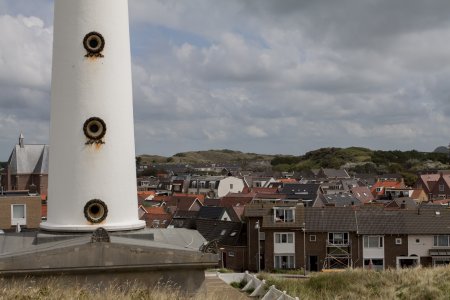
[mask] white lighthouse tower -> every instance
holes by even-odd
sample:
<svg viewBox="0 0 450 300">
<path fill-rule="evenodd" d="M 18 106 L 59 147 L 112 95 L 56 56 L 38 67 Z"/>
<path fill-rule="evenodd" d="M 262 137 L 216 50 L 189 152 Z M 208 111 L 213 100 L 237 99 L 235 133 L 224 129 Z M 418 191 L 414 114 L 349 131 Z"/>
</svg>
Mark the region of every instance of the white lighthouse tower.
<svg viewBox="0 0 450 300">
<path fill-rule="evenodd" d="M 110 231 L 133 230 L 145 227 L 145 222 L 138 219 L 132 98 L 131 67 L 128 13 L 128 0 L 55 0 L 54 41 L 53 56 L 49 169 L 48 210 L 47 221 L 41 224 L 42 230 L 75 232 L 92 231 L 100 227 Z"/>
</svg>

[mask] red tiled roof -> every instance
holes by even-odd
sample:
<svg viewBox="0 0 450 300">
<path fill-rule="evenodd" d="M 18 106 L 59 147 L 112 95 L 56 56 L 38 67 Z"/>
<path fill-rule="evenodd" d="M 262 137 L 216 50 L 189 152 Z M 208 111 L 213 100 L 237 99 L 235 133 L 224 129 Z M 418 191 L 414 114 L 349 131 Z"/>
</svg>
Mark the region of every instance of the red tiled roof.
<svg viewBox="0 0 450 300">
<path fill-rule="evenodd" d="M 232 208 L 234 211 L 236 215 L 239 219 L 240 220 L 242 220 L 242 217 L 244 213 L 245 207 L 246 206 L 233 206 Z"/>
<path fill-rule="evenodd" d="M 406 187 L 402 181 L 378 181 L 372 186 L 371 191 L 372 195 L 376 196 L 374 197 L 384 195 L 384 189 L 387 188 L 406 188 Z M 378 188 L 382 188 L 381 191 L 377 192 L 376 189 Z"/>
<path fill-rule="evenodd" d="M 170 214 L 145 214 L 141 219 L 145 220 L 146 222 L 147 227 L 156 227 L 165 228 L 169 225 L 172 218 Z M 160 223 L 157 225 L 155 224 Z"/>
<path fill-rule="evenodd" d="M 159 215 L 168 214 L 165 211 L 164 207 L 149 207 L 145 208 L 148 214 L 161 214 Z"/>
<path fill-rule="evenodd" d="M 278 189 L 276 187 L 274 188 L 270 188 L 254 187 L 256 188 L 252 188 L 252 192 L 259 193 L 264 193 L 271 194 L 276 193 Z"/>
<path fill-rule="evenodd" d="M 190 210 L 195 201 L 199 201 L 201 205 L 199 206 L 204 205 L 198 200 L 197 195 L 189 194 L 182 194 L 182 196 L 181 197 L 178 193 L 176 196 L 157 196 L 153 199 L 156 201 L 163 202 L 163 200 L 166 204 L 166 206 L 170 206 L 175 207 L 179 210 Z"/>
<path fill-rule="evenodd" d="M 173 196 L 182 197 L 182 196 L 193 197 L 197 198 L 203 205 L 205 199 L 205 195 L 203 194 L 195 194 L 179 193 L 174 193 Z"/>
<path fill-rule="evenodd" d="M 288 196 L 286 194 L 272 193 L 273 194 L 265 193 L 257 193 L 254 198 L 263 199 L 284 199 Z"/>
<path fill-rule="evenodd" d="M 292 178 L 281 178 L 276 180 L 278 181 L 276 182 L 287 183 L 297 183 L 298 181 L 296 179 Z"/>
<path fill-rule="evenodd" d="M 426 185 L 427 190 L 432 190 L 435 183 L 439 180 L 440 176 L 440 174 L 422 174 L 424 175 L 420 175 L 420 177 L 425 185 Z"/>
<path fill-rule="evenodd" d="M 149 197 L 156 194 L 154 191 L 140 191 L 137 193 L 138 199 L 138 204 L 140 204 L 140 205 Z"/>
<path fill-rule="evenodd" d="M 254 196 L 253 194 L 245 194 L 248 196 L 245 196 L 245 197 L 241 195 L 239 196 L 234 196 L 234 193 L 233 196 L 226 196 L 221 199 L 220 204 L 221 207 L 231 207 L 239 205 L 245 205 L 251 202 Z"/>
</svg>

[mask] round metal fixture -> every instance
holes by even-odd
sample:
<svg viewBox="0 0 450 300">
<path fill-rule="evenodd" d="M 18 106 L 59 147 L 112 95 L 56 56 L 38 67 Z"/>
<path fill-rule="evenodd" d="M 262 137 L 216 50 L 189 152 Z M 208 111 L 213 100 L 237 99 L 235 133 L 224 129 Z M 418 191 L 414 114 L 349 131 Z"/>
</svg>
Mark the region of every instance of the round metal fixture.
<svg viewBox="0 0 450 300">
<path fill-rule="evenodd" d="M 106 204 L 101 200 L 97 199 L 93 199 L 93 200 L 88 201 L 84 207 L 84 214 L 87 220 L 92 223 L 100 223 L 106 219 L 108 213 L 108 209 Z"/>
<path fill-rule="evenodd" d="M 83 41 L 83 45 L 84 47 L 88 52 L 87 56 L 102 56 L 100 53 L 102 52 L 105 46 L 105 41 L 103 37 L 100 33 L 96 32 L 90 32 L 84 37 Z"/>
<path fill-rule="evenodd" d="M 106 125 L 104 121 L 100 118 L 96 117 L 92 117 L 85 121 L 83 128 L 83 129 L 85 136 L 92 140 L 100 140 L 105 136 L 106 132 Z"/>
</svg>

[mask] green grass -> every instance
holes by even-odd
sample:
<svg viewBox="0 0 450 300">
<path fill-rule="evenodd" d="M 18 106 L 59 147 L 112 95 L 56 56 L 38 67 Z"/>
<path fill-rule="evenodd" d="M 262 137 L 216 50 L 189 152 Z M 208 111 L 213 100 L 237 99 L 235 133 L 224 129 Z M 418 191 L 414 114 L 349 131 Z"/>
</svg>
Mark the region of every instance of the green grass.
<svg viewBox="0 0 450 300">
<path fill-rule="evenodd" d="M 240 289 L 244 288 L 247 284 L 247 281 L 244 279 L 243 279 L 239 282 L 231 282 L 230 285 L 235 288 Z"/>
<path fill-rule="evenodd" d="M 310 279 L 296 279 L 280 278 L 266 274 L 262 274 L 269 286 L 274 284 L 278 290 L 286 290 L 289 295 L 293 296 L 297 296 L 301 299 L 406 299 L 450 299 L 450 267 L 441 267 L 439 268 L 423 268 L 396 270 L 389 270 L 381 272 L 371 271 L 359 269 L 336 273 L 316 273 L 312 275 Z"/>
</svg>

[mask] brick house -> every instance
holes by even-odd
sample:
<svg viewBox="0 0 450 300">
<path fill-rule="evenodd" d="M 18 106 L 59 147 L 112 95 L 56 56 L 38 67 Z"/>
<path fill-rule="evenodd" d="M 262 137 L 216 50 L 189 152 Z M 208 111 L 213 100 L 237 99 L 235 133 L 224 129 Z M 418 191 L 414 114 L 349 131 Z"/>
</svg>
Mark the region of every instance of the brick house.
<svg viewBox="0 0 450 300">
<path fill-rule="evenodd" d="M 430 190 L 429 192 L 431 196 L 431 199 L 446 199 L 450 198 L 450 174 L 446 174 L 440 173 L 438 178 L 436 182 Z"/>
<path fill-rule="evenodd" d="M 302 231 L 304 220 L 304 207 L 300 205 L 285 203 L 279 203 L 275 204 L 249 204 L 245 209 L 244 215 L 247 219 L 248 261 L 250 270 L 258 270 L 258 246 L 260 249 L 260 262 L 261 270 L 271 270 L 280 268 L 296 268 L 303 265 L 303 257 L 299 245 L 303 244 Z M 258 235 L 258 226 L 260 235 Z"/>
<path fill-rule="evenodd" d="M 435 188 L 442 175 L 443 178 L 445 176 L 442 174 L 423 174 L 418 177 L 418 178 L 414 186 L 417 189 L 423 189 L 426 194 L 427 195 L 429 200 L 433 200 L 438 198 L 439 193 L 439 186 L 436 190 Z M 441 194 L 443 194 L 442 191 Z"/>
<path fill-rule="evenodd" d="M 386 190 L 389 189 L 405 189 L 406 187 L 403 180 L 399 181 L 383 180 L 385 181 L 378 181 L 370 188 L 371 192 L 375 199 L 382 199 L 386 197 Z"/>
<path fill-rule="evenodd" d="M 324 269 L 341 269 L 351 267 L 358 267 L 370 269 L 380 269 L 409 267 L 418 265 L 431 266 L 450 264 L 450 210 L 437 207 L 429 209 L 420 208 L 414 209 L 394 209 L 374 206 L 348 207 L 329 207 L 317 208 L 286 204 L 251 204 L 246 207 L 244 214 L 247 220 L 248 254 L 249 270 L 258 270 L 258 244 L 260 248 L 261 269 L 267 270 L 282 269 L 296 269 L 305 267 L 309 271 L 320 271 Z M 256 224 L 259 224 L 260 236 L 258 237 Z"/>
<path fill-rule="evenodd" d="M 42 219 L 42 211 L 41 207 L 42 203 L 40 196 L 30 196 L 27 194 L 12 193 L 0 196 L 0 229 L 7 231 L 11 231 L 16 229 L 19 224 L 21 229 L 38 229 Z"/>
</svg>

